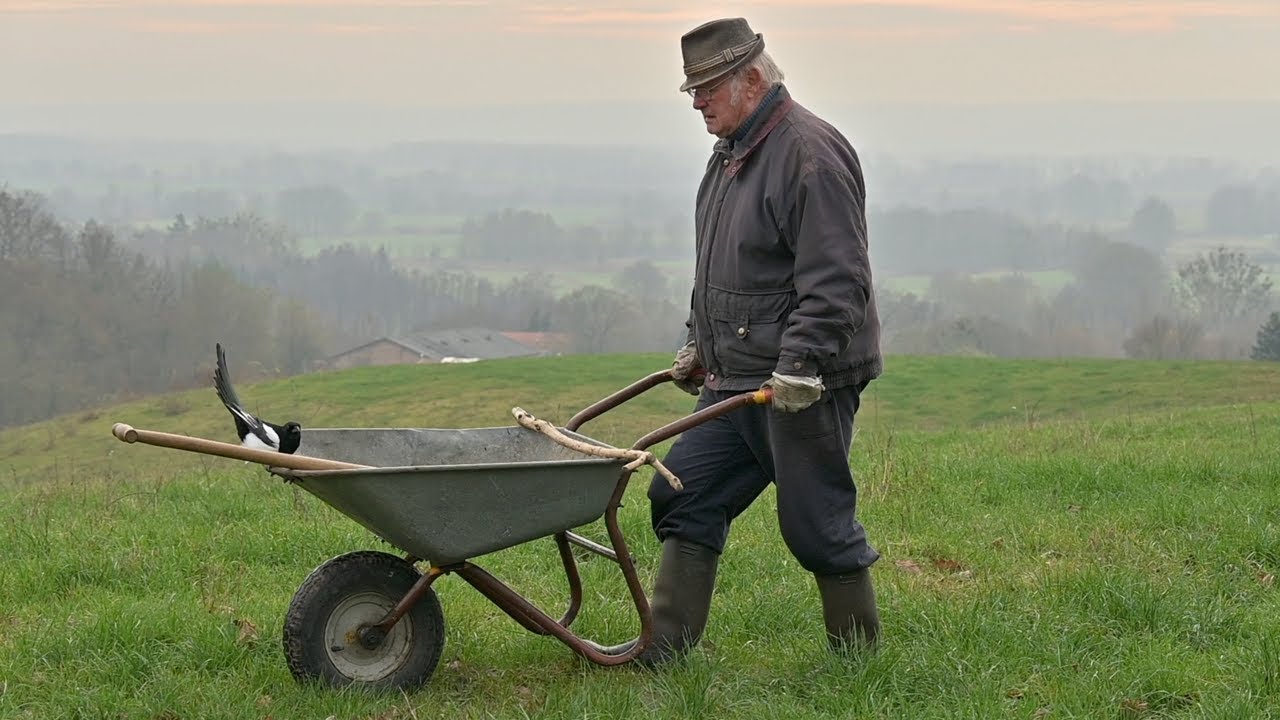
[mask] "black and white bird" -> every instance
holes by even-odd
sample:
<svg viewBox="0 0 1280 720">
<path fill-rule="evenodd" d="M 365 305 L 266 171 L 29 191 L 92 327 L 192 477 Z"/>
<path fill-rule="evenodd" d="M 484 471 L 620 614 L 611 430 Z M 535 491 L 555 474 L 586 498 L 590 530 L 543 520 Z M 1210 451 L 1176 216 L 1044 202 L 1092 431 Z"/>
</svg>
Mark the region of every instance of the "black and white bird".
<svg viewBox="0 0 1280 720">
<path fill-rule="evenodd" d="M 217 394 L 234 419 L 238 437 L 244 447 L 276 451 L 288 454 L 294 453 L 300 445 L 301 435 L 301 427 L 299 423 L 291 421 L 281 425 L 262 420 L 250 413 L 244 408 L 230 382 L 223 349 L 220 343 L 216 343 L 217 364 L 214 374 L 214 383 Z"/>
</svg>

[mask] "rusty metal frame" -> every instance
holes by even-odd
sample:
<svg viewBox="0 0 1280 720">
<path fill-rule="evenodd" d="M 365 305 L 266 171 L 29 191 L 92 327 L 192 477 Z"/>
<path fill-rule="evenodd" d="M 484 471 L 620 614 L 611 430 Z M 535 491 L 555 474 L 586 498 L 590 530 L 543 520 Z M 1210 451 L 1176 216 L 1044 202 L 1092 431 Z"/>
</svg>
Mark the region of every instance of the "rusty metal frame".
<svg viewBox="0 0 1280 720">
<path fill-rule="evenodd" d="M 362 631 L 362 641 L 375 642 L 386 634 L 405 613 L 423 596 L 437 579 L 447 574 L 456 574 L 490 600 L 524 628 L 535 634 L 554 636 L 579 655 L 599 665 L 612 666 L 628 663 L 647 648 L 652 636 L 652 616 L 649 604 L 617 517 L 630 477 L 634 471 L 623 468 L 603 516 L 612 548 L 567 531 L 553 534 L 567 576 L 570 597 L 568 607 L 560 620 L 552 618 L 518 592 L 476 564 L 468 560 L 442 567 L 432 566 L 414 586 L 380 622 Z M 614 561 L 620 568 L 640 619 L 640 632 L 636 642 L 622 646 L 627 650 L 616 654 L 607 653 L 600 645 L 579 636 L 569 629 L 581 609 L 583 592 L 581 578 L 571 546 L 575 545 Z M 748 405 L 767 403 L 772 395 L 766 390 L 745 393 L 731 397 L 652 431 L 635 442 L 633 449 L 644 450 L 708 420 Z M 584 423 L 660 384 L 672 380 L 669 369 L 645 377 L 580 411 L 564 426 L 574 432 Z M 419 559 L 409 556 L 407 560 L 414 562 Z"/>
</svg>

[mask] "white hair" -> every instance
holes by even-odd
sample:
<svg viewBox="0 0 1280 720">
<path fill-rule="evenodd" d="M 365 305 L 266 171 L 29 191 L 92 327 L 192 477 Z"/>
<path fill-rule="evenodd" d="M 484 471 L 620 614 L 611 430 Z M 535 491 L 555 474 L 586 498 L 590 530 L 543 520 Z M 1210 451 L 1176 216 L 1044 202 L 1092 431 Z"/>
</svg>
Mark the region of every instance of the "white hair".
<svg viewBox="0 0 1280 720">
<path fill-rule="evenodd" d="M 785 76 L 782 70 L 781 70 L 767 51 L 762 51 L 761 54 L 748 64 L 746 69 L 754 68 L 758 69 L 761 75 L 763 83 L 767 86 L 771 86 L 784 80 Z"/>
<path fill-rule="evenodd" d="M 745 77 L 753 68 L 759 71 L 762 85 L 767 88 L 783 81 L 786 76 L 766 50 L 761 52 L 757 57 L 735 72 L 730 81 L 731 103 L 736 106 L 741 100 L 741 93 L 745 84 Z"/>
</svg>

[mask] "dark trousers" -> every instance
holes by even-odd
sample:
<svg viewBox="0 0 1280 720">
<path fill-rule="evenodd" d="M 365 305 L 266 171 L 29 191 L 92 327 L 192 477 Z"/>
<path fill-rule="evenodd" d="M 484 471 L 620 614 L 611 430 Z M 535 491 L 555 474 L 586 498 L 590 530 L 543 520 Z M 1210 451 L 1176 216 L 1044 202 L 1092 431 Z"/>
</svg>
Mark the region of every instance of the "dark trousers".
<svg viewBox="0 0 1280 720">
<path fill-rule="evenodd" d="M 766 405 L 741 408 L 684 432 L 673 444 L 663 463 L 683 482 L 683 490 L 675 491 L 657 474 L 649 487 L 653 528 L 660 542 L 673 535 L 723 552 L 732 521 L 748 507 L 772 481 L 776 486 L 778 523 L 785 543 L 802 567 L 818 575 L 844 573 L 872 565 L 880 556 L 868 543 L 864 527 L 856 518 L 856 488 L 848 460 L 862 385 L 826 391 L 818 402 L 798 413 L 783 413 Z M 699 409 L 739 393 L 704 389 L 696 405 Z"/>
</svg>

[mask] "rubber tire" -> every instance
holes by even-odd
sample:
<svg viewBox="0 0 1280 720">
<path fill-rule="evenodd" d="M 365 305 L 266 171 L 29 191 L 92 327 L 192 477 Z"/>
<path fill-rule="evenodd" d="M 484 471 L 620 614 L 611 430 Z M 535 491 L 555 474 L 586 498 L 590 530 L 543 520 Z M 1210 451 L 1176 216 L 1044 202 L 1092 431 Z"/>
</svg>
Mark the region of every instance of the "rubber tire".
<svg viewBox="0 0 1280 720">
<path fill-rule="evenodd" d="M 422 575 L 415 566 L 400 557 L 376 551 L 358 551 L 332 558 L 312 571 L 296 592 L 286 614 L 283 630 L 284 653 L 291 673 L 300 682 L 319 680 L 335 687 L 352 686 L 374 689 L 415 689 L 426 683 L 439 663 L 445 643 L 445 629 L 442 609 L 434 589 L 430 589 L 397 623 L 387 637 L 401 642 L 385 643 L 373 652 L 357 648 L 360 653 L 374 656 L 398 644 L 399 658 L 387 658 L 388 668 L 373 668 L 374 677 L 353 677 L 336 664 L 327 639 L 328 629 L 335 612 L 348 612 L 357 597 L 363 603 L 365 616 L 371 611 L 370 601 L 389 610 L 405 596 Z M 346 633 L 356 628 L 342 628 Z"/>
</svg>

